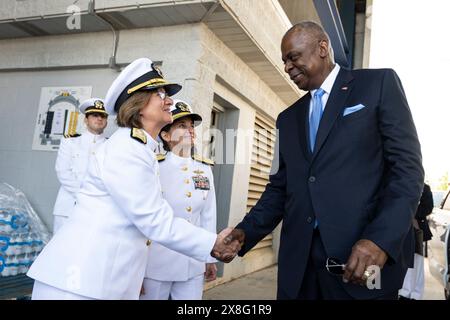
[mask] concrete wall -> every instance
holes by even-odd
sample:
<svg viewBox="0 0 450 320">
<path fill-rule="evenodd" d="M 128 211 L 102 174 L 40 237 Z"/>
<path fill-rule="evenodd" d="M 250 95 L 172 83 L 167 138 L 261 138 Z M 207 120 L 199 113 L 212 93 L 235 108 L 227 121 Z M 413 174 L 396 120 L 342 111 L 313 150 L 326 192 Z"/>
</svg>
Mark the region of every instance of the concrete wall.
<svg viewBox="0 0 450 320">
<path fill-rule="evenodd" d="M 38 151 L 32 151 L 32 145 L 41 88 L 47 86 L 92 86 L 92 96 L 103 96 L 116 73 L 107 69 L 99 69 L 97 70 L 44 71 L 28 72 L 0 72 L 0 93 L 3 97 L 0 102 L 0 182 L 6 182 L 22 190 L 25 194 L 36 211 L 51 231 L 53 218 L 52 216 L 53 206 L 59 186 L 54 169 L 54 165 L 56 157 L 56 152 Z"/>
<path fill-rule="evenodd" d="M 353 69 L 358 69 L 362 68 L 363 63 L 364 49 L 364 39 L 365 31 L 366 15 L 363 13 L 357 13 L 355 19 L 355 27 L 354 44 L 353 67 Z"/>
<path fill-rule="evenodd" d="M 108 68 L 92 68 L 93 65 L 107 65 L 112 37 L 108 31 L 61 36 L 26 38 L 0 41 L 0 94 L 4 97 L 0 102 L 0 181 L 4 181 L 23 190 L 37 212 L 51 230 L 53 206 L 59 186 L 54 170 L 56 152 L 32 151 L 32 142 L 41 88 L 48 86 L 92 86 L 92 95 L 102 97 L 118 73 Z M 253 130 L 256 110 L 273 119 L 285 108 L 283 101 L 203 23 L 179 26 L 121 31 L 117 55 L 117 63 L 128 63 L 137 58 L 146 56 L 156 61 L 162 61 L 162 69 L 167 79 L 183 84 L 184 89 L 175 97 L 185 99 L 205 118 L 201 131 L 209 128 L 211 110 L 215 97 L 220 97 L 238 110 L 237 128 Z M 218 189 L 218 197 L 228 196 L 230 208 L 227 225 L 234 226 L 245 215 L 250 167 L 250 161 L 233 166 L 231 173 L 231 194 L 225 195 Z M 226 266 L 223 282 L 276 263 L 276 248 L 263 248 Z M 236 157 L 241 159 L 251 154 L 251 139 L 239 135 L 236 139 Z M 109 133 L 115 128 L 110 119 Z"/>
<path fill-rule="evenodd" d="M 93 0 L 21 0 L 0 0 L 0 21 L 4 20 L 25 19 L 39 19 L 43 17 L 49 17 L 70 15 L 67 12 L 69 7 L 76 5 L 79 9 L 81 14 L 88 13 L 89 3 Z M 160 6 L 173 4 L 192 3 L 192 0 L 95 0 L 95 10 L 110 10 L 128 8 L 136 8 L 139 6 L 142 8 L 150 6 Z"/>
<path fill-rule="evenodd" d="M 365 31 L 364 39 L 363 60 L 362 67 L 365 68 L 369 68 L 370 58 L 370 47 L 371 39 L 372 17 L 372 10 L 373 0 L 367 0 L 366 7 Z"/>
<path fill-rule="evenodd" d="M 217 38 L 213 32 L 202 24 L 199 30 L 201 41 L 201 55 L 197 65 L 199 75 L 198 80 L 198 89 L 203 91 L 202 95 L 198 95 L 203 99 L 197 103 L 201 104 L 207 104 L 211 105 L 212 101 L 204 100 L 203 96 L 212 99 L 212 94 L 214 89 L 211 85 L 215 80 L 217 76 L 224 80 L 230 87 L 238 93 L 253 107 L 264 113 L 274 120 L 280 112 L 286 108 L 285 104 L 270 87 L 257 76 L 251 69 Z"/>
<path fill-rule="evenodd" d="M 275 120 L 278 114 L 286 107 L 281 99 L 244 63 L 210 31 L 207 27 L 202 25 L 200 29 L 202 50 L 198 65 L 199 77 L 195 87 L 196 97 L 202 98 L 194 105 L 203 105 L 203 109 L 213 104 L 214 93 L 222 98 L 239 110 L 239 129 L 254 131 L 255 115 L 257 111 Z M 237 136 L 236 157 L 240 163 L 234 166 L 232 182 L 232 192 L 230 198 L 230 210 L 228 220 L 228 226 L 234 226 L 245 216 L 248 191 L 250 170 L 249 151 L 251 147 L 251 137 Z M 276 254 L 278 246 L 279 229 L 274 236 L 275 248 L 264 248 L 248 254 L 244 258 L 240 258 L 225 266 L 224 276 L 215 282 L 208 284 L 208 287 L 230 280 L 273 264 L 276 262 Z M 210 83 L 216 83 L 212 87 Z M 247 162 L 243 163 L 246 158 Z"/>
<path fill-rule="evenodd" d="M 292 24 L 295 24 L 301 21 L 305 20 L 309 20 L 314 21 L 320 24 L 321 23 L 312 0 L 278 0 L 280 4 L 284 9 Z"/>
<path fill-rule="evenodd" d="M 284 65 L 281 59 L 280 47 L 282 38 L 285 33 L 292 25 L 283 9 L 277 0 L 221 0 L 222 6 L 232 15 L 235 20 L 264 54 L 273 66 L 275 66 L 279 74 L 286 79 L 288 85 L 300 94 L 300 92 L 288 77 L 284 71 Z M 286 85 L 284 82 L 282 85 Z"/>
<path fill-rule="evenodd" d="M 108 63 L 112 38 L 109 32 L 94 33 L 65 36 L 54 36 L 0 41 L 0 94 L 4 97 L 0 101 L 0 180 L 22 189 L 37 212 L 51 231 L 53 206 L 59 186 L 54 169 L 56 152 L 32 151 L 32 143 L 41 89 L 47 86 L 92 86 L 92 96 L 103 97 L 118 72 L 106 68 L 93 69 L 86 66 Z M 119 63 L 128 63 L 137 58 L 145 56 L 157 61 L 162 61 L 162 69 L 168 79 L 183 84 L 185 88 L 177 97 L 189 100 L 192 94 L 189 83 L 196 69 L 196 61 L 192 57 L 199 54 L 198 35 L 194 27 L 179 26 L 173 27 L 122 31 L 117 56 Z M 56 67 L 63 70 L 51 70 Z M 16 71 L 23 68 L 28 71 Z M 174 44 L 178 47 L 175 51 Z"/>
<path fill-rule="evenodd" d="M 67 8 L 74 4 L 75 1 L 71 0 L 28 0 L 24 1 L 10 0 L 0 0 L 0 20 L 37 18 L 43 16 L 50 16 L 66 14 Z M 88 8 L 89 0 L 80 0 L 75 3 L 80 8 L 81 12 L 86 12 Z"/>
</svg>

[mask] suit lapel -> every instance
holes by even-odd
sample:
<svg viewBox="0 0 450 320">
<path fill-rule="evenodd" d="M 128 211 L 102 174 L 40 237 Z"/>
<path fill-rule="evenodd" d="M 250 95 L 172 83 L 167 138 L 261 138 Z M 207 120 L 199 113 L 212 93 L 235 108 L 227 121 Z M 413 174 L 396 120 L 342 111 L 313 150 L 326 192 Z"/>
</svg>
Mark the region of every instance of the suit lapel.
<svg viewBox="0 0 450 320">
<path fill-rule="evenodd" d="M 311 94 L 308 92 L 301 100 L 300 104 L 297 111 L 297 124 L 299 132 L 300 142 L 301 148 L 307 160 L 311 162 L 312 155 L 309 146 L 309 116 L 308 118 L 309 112 L 309 106 L 311 98 Z"/>
<path fill-rule="evenodd" d="M 341 69 L 337 77 L 332 89 L 325 108 L 318 130 L 314 152 L 312 156 L 312 160 L 314 160 L 316 156 L 320 151 L 330 132 L 335 122 L 342 111 L 342 109 L 345 105 L 346 100 L 350 93 L 352 89 L 351 80 L 352 82 L 353 78 L 350 71 L 343 69 Z"/>
</svg>

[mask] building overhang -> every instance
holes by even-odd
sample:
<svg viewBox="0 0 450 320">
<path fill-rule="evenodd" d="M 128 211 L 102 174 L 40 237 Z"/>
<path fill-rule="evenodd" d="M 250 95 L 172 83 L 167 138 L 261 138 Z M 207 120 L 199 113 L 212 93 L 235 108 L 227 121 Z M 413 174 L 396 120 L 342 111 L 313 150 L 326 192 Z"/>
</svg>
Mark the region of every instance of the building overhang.
<svg viewBox="0 0 450 320">
<path fill-rule="evenodd" d="M 270 11 L 261 12 L 270 15 L 270 24 L 263 21 L 258 25 L 258 12 L 254 7 L 242 6 L 242 2 L 235 0 L 139 0 L 114 0 L 80 1 L 76 7 L 71 6 L 74 1 L 14 1 L 0 0 L 1 5 L 6 9 L 0 17 L 0 40 L 55 35 L 73 34 L 89 32 L 107 31 L 112 29 L 119 30 L 159 27 L 197 23 L 205 23 L 215 35 L 241 59 L 288 105 L 298 99 L 301 93 L 284 72 L 279 49 L 280 40 L 285 31 L 290 27 L 290 23 L 277 0 L 251 1 L 262 8 L 270 4 Z M 80 28 L 70 28 L 75 26 L 79 17 Z M 270 34 L 275 25 L 277 34 Z M 74 7 L 76 11 L 74 16 Z"/>
</svg>

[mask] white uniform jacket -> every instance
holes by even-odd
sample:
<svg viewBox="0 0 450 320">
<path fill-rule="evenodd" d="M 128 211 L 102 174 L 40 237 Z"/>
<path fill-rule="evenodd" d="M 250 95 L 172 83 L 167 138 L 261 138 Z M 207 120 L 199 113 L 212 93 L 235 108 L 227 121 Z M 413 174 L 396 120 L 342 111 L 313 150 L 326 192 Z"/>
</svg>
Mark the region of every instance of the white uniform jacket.
<svg viewBox="0 0 450 320">
<path fill-rule="evenodd" d="M 79 190 L 84 179 L 88 168 L 89 158 L 98 146 L 106 140 L 104 135 L 95 135 L 87 131 L 80 136 L 63 138 L 59 148 L 55 166 L 56 174 L 61 185 L 55 202 L 53 214 L 55 215 L 69 217 L 75 205 L 75 200 L 76 194 Z"/>
<path fill-rule="evenodd" d="M 138 299 L 146 268 L 150 242 L 146 239 L 152 239 L 172 249 L 191 256 L 202 261 L 208 261 L 216 239 L 216 234 L 194 226 L 184 219 L 174 218 L 172 209 L 162 196 L 159 180 L 159 167 L 154 153 L 157 143 L 145 132 L 141 130 L 141 140 L 131 137 L 130 128 L 119 128 L 107 141 L 98 148 L 89 165 L 88 173 L 81 189 L 77 196 L 77 204 L 71 217 L 49 242 L 30 268 L 28 276 L 48 285 L 83 296 L 98 299 Z"/>
<path fill-rule="evenodd" d="M 183 219 L 194 225 L 201 227 L 211 232 L 216 232 L 216 201 L 212 171 L 210 166 L 199 161 L 188 158 L 179 157 L 171 152 L 168 152 L 164 160 L 159 163 L 160 167 L 160 179 L 162 187 L 163 195 L 174 211 L 174 215 Z M 192 258 L 169 249 L 158 243 L 153 242 L 149 251 L 149 257 L 146 274 L 146 278 L 162 281 L 186 281 L 204 273 L 205 271 L 205 263 Z M 212 256 L 207 262 L 212 263 L 217 262 Z"/>
</svg>

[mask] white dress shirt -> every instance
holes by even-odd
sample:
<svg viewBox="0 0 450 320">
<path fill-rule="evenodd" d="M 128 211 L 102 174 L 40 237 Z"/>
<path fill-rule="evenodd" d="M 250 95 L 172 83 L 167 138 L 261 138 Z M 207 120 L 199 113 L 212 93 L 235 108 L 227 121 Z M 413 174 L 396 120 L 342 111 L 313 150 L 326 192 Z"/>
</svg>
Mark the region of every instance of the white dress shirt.
<svg viewBox="0 0 450 320">
<path fill-rule="evenodd" d="M 340 67 L 336 62 L 335 66 L 320 87 L 325 92 L 322 96 L 321 101 L 322 99 L 322 104 L 323 110 L 321 111 L 324 111 L 327 102 L 331 91 L 336 79 L 340 69 Z M 313 99 L 314 95 L 317 90 L 317 89 L 310 91 L 311 95 L 311 99 L 309 107 L 309 116 L 311 119 Z"/>
</svg>

